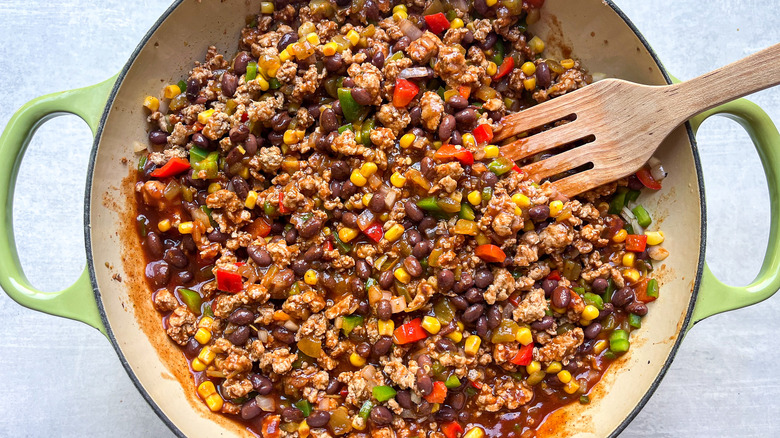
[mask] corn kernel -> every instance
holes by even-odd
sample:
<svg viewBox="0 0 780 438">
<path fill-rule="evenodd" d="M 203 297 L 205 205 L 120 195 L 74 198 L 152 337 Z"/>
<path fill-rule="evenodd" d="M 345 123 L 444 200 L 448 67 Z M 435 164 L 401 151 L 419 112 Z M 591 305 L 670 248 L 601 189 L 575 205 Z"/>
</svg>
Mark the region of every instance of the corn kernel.
<svg viewBox="0 0 780 438">
<path fill-rule="evenodd" d="M 206 124 L 211 116 L 212 116 L 215 110 L 214 109 L 211 109 L 200 112 L 197 117 L 199 123 L 204 124 Z"/>
<path fill-rule="evenodd" d="M 481 338 L 476 335 L 470 335 L 466 339 L 464 348 L 467 355 L 473 356 L 477 354 L 481 343 Z"/>
<path fill-rule="evenodd" d="M 403 4 L 399 4 L 399 5 L 394 6 L 392 11 L 394 12 L 392 13 L 400 12 L 398 11 L 408 12 L 407 6 Z"/>
<path fill-rule="evenodd" d="M 171 227 L 171 222 L 169 219 L 165 219 L 158 222 L 158 230 L 161 232 L 167 232 Z"/>
<path fill-rule="evenodd" d="M 369 205 L 370 201 L 373 196 L 373 194 L 369 193 L 367 193 L 363 195 L 362 200 L 363 205 L 366 207 Z"/>
<path fill-rule="evenodd" d="M 489 146 L 485 146 L 484 150 L 485 154 L 485 158 L 494 158 L 498 157 L 499 153 L 499 148 L 495 145 L 487 145 Z"/>
<path fill-rule="evenodd" d="M 523 81 L 524 88 L 529 91 L 532 91 L 536 89 L 536 79 L 535 77 L 531 77 L 524 80 Z"/>
<path fill-rule="evenodd" d="M 408 13 L 405 11 L 399 11 L 394 13 L 393 12 L 392 16 L 395 21 L 399 21 L 404 20 L 408 18 Z"/>
<path fill-rule="evenodd" d="M 528 374 L 532 374 L 541 370 L 541 363 L 538 361 L 533 361 L 528 365 L 526 366 L 526 370 Z"/>
<path fill-rule="evenodd" d="M 486 4 L 488 7 L 492 7 L 496 5 L 498 1 L 499 0 L 486 0 Z"/>
<path fill-rule="evenodd" d="M 258 75 L 255 80 L 259 85 L 261 90 L 263 91 L 267 91 L 270 87 L 270 85 L 268 81 L 264 78 L 262 76 Z"/>
<path fill-rule="evenodd" d="M 191 365 L 192 369 L 197 372 L 201 372 L 206 370 L 206 366 L 207 365 L 203 364 L 197 357 L 192 360 Z"/>
<path fill-rule="evenodd" d="M 360 173 L 365 177 L 367 178 L 376 173 L 378 169 L 376 164 L 372 162 L 367 162 L 362 165 L 360 169 Z"/>
<path fill-rule="evenodd" d="M 563 209 L 563 205 L 562 201 L 556 200 L 557 201 L 552 201 L 549 206 L 550 210 L 550 216 L 555 217 L 559 215 L 562 211 Z"/>
<path fill-rule="evenodd" d="M 570 372 L 566 370 L 563 370 L 557 373 L 557 377 L 561 382 L 565 384 L 568 383 L 572 380 L 572 377 Z"/>
<path fill-rule="evenodd" d="M 311 285 L 316 285 L 318 281 L 318 276 L 317 272 L 312 269 L 308 269 L 310 270 L 307 270 L 304 276 L 304 280 L 306 284 Z"/>
<path fill-rule="evenodd" d="M 180 234 L 191 234 L 193 230 L 194 226 L 193 222 L 189 221 L 185 222 L 183 222 L 178 225 L 178 230 Z"/>
<path fill-rule="evenodd" d="M 517 193 L 513 195 L 512 195 L 511 199 L 518 207 L 525 208 L 529 207 L 531 204 L 530 199 L 525 195 L 521 193 Z"/>
<path fill-rule="evenodd" d="M 394 172 L 391 176 L 391 184 L 396 187 L 399 188 L 403 187 L 406 181 L 406 178 L 398 172 Z"/>
<path fill-rule="evenodd" d="M 486 69 L 486 73 L 491 76 L 495 75 L 497 71 L 497 66 L 493 61 L 489 62 L 487 67 Z"/>
<path fill-rule="evenodd" d="M 665 234 L 661 231 L 657 231 L 655 232 L 645 232 L 645 236 L 646 234 L 648 238 L 647 240 L 647 244 L 652 246 L 662 244 L 665 238 Z"/>
<path fill-rule="evenodd" d="M 214 193 L 220 190 L 222 187 L 220 183 L 215 182 L 213 183 L 212 183 L 208 186 L 207 191 L 210 194 Z"/>
<path fill-rule="evenodd" d="M 214 385 L 210 380 L 206 380 L 199 385 L 197 389 L 198 394 L 204 399 L 211 395 L 216 393 L 216 389 Z"/>
<path fill-rule="evenodd" d="M 175 85 L 169 85 L 165 87 L 163 93 L 165 98 L 170 99 L 174 98 L 175 97 L 180 94 L 181 94 L 182 90 L 177 85 L 173 84 Z"/>
<path fill-rule="evenodd" d="M 546 369 L 546 373 L 551 374 L 556 374 L 562 370 L 562 365 L 561 363 L 557 361 L 553 361 Z"/>
<path fill-rule="evenodd" d="M 582 313 L 582 318 L 588 321 L 590 321 L 596 319 L 599 315 L 599 309 L 592 305 L 586 305 Z"/>
<path fill-rule="evenodd" d="M 484 438 L 485 436 L 485 432 L 483 428 L 479 426 L 475 426 L 464 434 L 463 438 Z M 490 5 L 491 1 L 492 1 L 494 5 L 497 1 L 498 0 L 487 0 L 487 4 Z"/>
<path fill-rule="evenodd" d="M 279 57 L 281 62 L 285 62 L 291 59 L 292 55 L 291 55 L 286 48 L 279 53 Z"/>
<path fill-rule="evenodd" d="M 347 33 L 346 37 L 353 46 L 358 44 L 359 40 L 360 40 L 360 36 L 356 30 L 352 29 Z"/>
<path fill-rule="evenodd" d="M 579 390 L 580 386 L 575 379 L 570 381 L 564 387 L 564 391 L 569 394 L 573 394 Z"/>
<path fill-rule="evenodd" d="M 411 133 L 406 133 L 408 134 L 403 135 L 399 141 L 399 145 L 403 148 L 409 148 L 415 140 L 416 138 L 415 134 Z"/>
<path fill-rule="evenodd" d="M 566 69 L 570 69 L 574 67 L 575 63 L 575 61 L 571 59 L 565 59 L 560 61 L 561 66 Z"/>
<path fill-rule="evenodd" d="M 350 177 L 350 181 L 355 185 L 359 187 L 363 187 L 367 183 L 367 179 L 357 170 L 353 170 Z"/>
<path fill-rule="evenodd" d="M 323 55 L 328 56 L 333 56 L 337 52 L 338 46 L 337 44 L 333 42 L 329 42 L 324 45 L 322 51 L 323 49 Z"/>
<path fill-rule="evenodd" d="M 411 278 L 410 274 L 403 268 L 401 267 L 402 268 L 397 268 L 394 272 L 394 277 L 400 282 L 404 284 L 408 284 L 410 282 Z"/>
<path fill-rule="evenodd" d="M 272 14 L 275 10 L 274 3 L 272 2 L 261 2 L 261 6 L 260 10 L 262 14 Z"/>
<path fill-rule="evenodd" d="M 600 354 L 602 352 L 606 349 L 608 345 L 608 341 L 606 340 L 599 340 L 594 343 L 593 350 L 596 355 Z"/>
<path fill-rule="evenodd" d="M 456 29 L 462 28 L 464 27 L 464 23 L 462 19 L 460 18 L 454 18 L 450 24 L 450 26 L 451 28 Z"/>
<path fill-rule="evenodd" d="M 212 412 L 216 412 L 221 410 L 223 406 L 224 402 L 219 394 L 213 394 L 208 396 L 205 401 L 207 405 Z"/>
<path fill-rule="evenodd" d="M 210 341 L 212 336 L 211 332 L 205 329 L 201 328 L 199 328 L 194 336 L 197 341 L 201 344 L 206 344 Z"/>
<path fill-rule="evenodd" d="M 626 252 L 622 258 L 622 264 L 627 267 L 632 267 L 634 266 L 635 258 L 635 254 L 632 252 Z"/>
<path fill-rule="evenodd" d="M 537 54 L 539 54 L 543 52 L 545 47 L 545 44 L 543 40 L 537 36 L 535 36 L 529 41 L 528 45 L 531 49 L 531 50 Z"/>
<path fill-rule="evenodd" d="M 392 242 L 398 240 L 403 234 L 405 230 L 404 226 L 400 224 L 394 224 L 384 235 L 385 239 Z"/>
<path fill-rule="evenodd" d="M 339 230 L 338 235 L 339 239 L 343 242 L 348 242 L 352 240 L 359 235 L 358 230 L 352 228 L 344 227 Z"/>
<path fill-rule="evenodd" d="M 198 359 L 205 364 L 208 365 L 212 363 L 216 355 L 211 349 L 211 348 L 207 346 L 202 349 L 198 355 Z"/>
<path fill-rule="evenodd" d="M 258 197 L 258 195 L 256 191 L 252 190 L 251 189 L 247 195 L 247 198 L 245 202 L 245 207 L 249 209 L 253 209 L 255 208 Z"/>
<path fill-rule="evenodd" d="M 366 361 L 366 359 L 354 352 L 352 352 L 349 359 L 351 364 L 356 367 L 361 367 L 365 365 Z"/>
<path fill-rule="evenodd" d="M 353 429 L 360 431 L 361 431 L 365 430 L 367 421 L 358 415 L 355 415 L 352 420 L 351 424 Z"/>
<path fill-rule="evenodd" d="M 521 69 L 523 73 L 527 76 L 531 76 L 535 74 L 536 70 L 536 65 L 532 62 L 529 61 L 522 64 Z"/>
<path fill-rule="evenodd" d="M 532 333 L 528 327 L 520 327 L 516 335 L 516 340 L 524 346 L 533 343 L 533 338 Z"/>
<path fill-rule="evenodd" d="M 317 34 L 313 32 L 310 33 L 306 35 L 306 39 L 310 44 L 314 45 L 318 45 L 320 44 L 320 40 Z"/>
<path fill-rule="evenodd" d="M 616 243 L 621 243 L 625 241 L 627 237 L 628 233 L 625 229 L 621 229 L 613 236 L 612 240 Z"/>
<path fill-rule="evenodd" d="M 473 190 L 475 191 L 470 192 L 467 197 L 469 202 L 473 205 L 475 205 L 475 206 L 480 204 L 482 200 L 480 192 L 476 190 Z"/>
<path fill-rule="evenodd" d="M 630 282 L 630 283 L 634 283 L 640 280 L 640 274 L 636 269 L 632 268 L 628 268 L 622 272 L 624 278 Z"/>
<path fill-rule="evenodd" d="M 294 130 L 289 129 L 284 132 L 283 136 L 283 140 L 285 144 L 290 145 L 297 144 L 298 140 L 297 136 Z"/>
<path fill-rule="evenodd" d="M 460 343 L 463 338 L 463 335 L 461 331 L 454 331 L 445 336 L 456 343 Z"/>
<path fill-rule="evenodd" d="M 393 320 L 378 320 L 378 331 L 381 336 L 392 336 L 395 328 Z"/>
<path fill-rule="evenodd" d="M 198 327 L 207 330 L 211 331 L 213 326 L 214 320 L 214 319 L 208 316 L 203 316 L 198 323 Z"/>
<path fill-rule="evenodd" d="M 310 432 L 310 427 L 305 419 L 299 424 L 299 425 L 297 430 L 300 438 L 306 438 L 309 436 Z"/>
<path fill-rule="evenodd" d="M 156 97 L 152 96 L 146 96 L 143 102 L 143 106 L 153 112 L 157 111 L 159 108 L 159 101 Z"/>
<path fill-rule="evenodd" d="M 437 318 L 430 316 L 425 316 L 422 320 L 421 326 L 427 331 L 432 334 L 436 334 L 440 331 L 441 327 L 441 323 Z"/>
</svg>

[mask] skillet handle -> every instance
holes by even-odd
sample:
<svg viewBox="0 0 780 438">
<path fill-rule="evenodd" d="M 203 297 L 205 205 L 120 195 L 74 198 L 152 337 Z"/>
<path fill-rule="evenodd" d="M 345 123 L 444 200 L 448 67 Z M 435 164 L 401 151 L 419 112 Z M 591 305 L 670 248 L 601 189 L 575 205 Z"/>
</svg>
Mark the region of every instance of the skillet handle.
<svg viewBox="0 0 780 438">
<path fill-rule="evenodd" d="M 32 100 L 23 106 L 12 116 L 0 137 L 0 204 L 6 211 L 0 215 L 0 285 L 14 301 L 31 309 L 84 322 L 106 334 L 96 302 L 87 267 L 73 285 L 61 291 L 49 293 L 40 291 L 34 288 L 23 273 L 14 239 L 12 215 L 13 207 L 13 193 L 20 163 L 31 138 L 39 126 L 51 118 L 68 113 L 81 117 L 89 126 L 95 137 L 109 93 L 116 81 L 116 76 L 101 83 L 88 87 L 46 95 Z"/>
<path fill-rule="evenodd" d="M 705 318 L 719 313 L 752 305 L 769 298 L 780 288 L 780 237 L 778 233 L 780 226 L 780 221 L 773 219 L 770 223 L 770 231 L 768 245 L 761 268 L 756 278 L 748 286 L 738 287 L 727 285 L 717 279 L 705 263 L 698 295 L 691 321 L 691 326 Z M 741 99 L 723 105 L 696 116 L 690 122 L 695 132 L 705 119 L 716 114 L 723 115 L 736 121 L 748 132 L 756 148 L 764 169 L 767 180 L 769 192 L 771 218 L 777 218 L 780 213 L 780 134 L 769 116 L 757 105 L 745 99 Z"/>
</svg>

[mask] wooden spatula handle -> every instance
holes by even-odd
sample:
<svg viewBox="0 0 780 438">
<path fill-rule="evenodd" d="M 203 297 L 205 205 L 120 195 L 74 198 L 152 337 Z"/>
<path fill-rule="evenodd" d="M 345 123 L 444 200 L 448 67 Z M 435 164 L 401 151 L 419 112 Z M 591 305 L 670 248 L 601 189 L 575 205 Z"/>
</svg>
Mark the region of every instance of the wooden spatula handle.
<svg viewBox="0 0 780 438">
<path fill-rule="evenodd" d="M 666 93 L 670 100 L 672 109 L 679 122 L 684 121 L 697 114 L 727 102 L 764 89 L 780 84 L 780 44 L 776 44 L 768 48 L 716 70 L 685 82 L 667 87 Z"/>
</svg>

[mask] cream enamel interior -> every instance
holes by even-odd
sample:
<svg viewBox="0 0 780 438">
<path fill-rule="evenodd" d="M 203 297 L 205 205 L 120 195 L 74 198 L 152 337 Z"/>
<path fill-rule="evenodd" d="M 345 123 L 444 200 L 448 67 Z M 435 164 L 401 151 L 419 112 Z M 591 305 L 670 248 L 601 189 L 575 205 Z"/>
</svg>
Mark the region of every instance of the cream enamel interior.
<svg viewBox="0 0 780 438">
<path fill-rule="evenodd" d="M 159 94 L 164 86 L 185 77 L 194 60 L 201 60 L 210 44 L 216 45 L 220 53 L 232 56 L 236 49 L 238 36 L 247 16 L 259 11 L 259 1 L 235 0 L 186 0 L 177 7 L 152 34 L 127 72 L 113 101 L 101 135 L 94 165 L 90 197 L 91 252 L 95 276 L 110 330 L 135 377 L 164 415 L 187 436 L 207 436 L 250 435 L 240 427 L 209 412 L 194 395 L 194 386 L 181 387 L 180 378 L 187 373 L 186 362 L 162 332 L 158 314 L 152 309 L 148 290 L 143 300 L 132 300 L 143 280 L 143 263 L 138 257 L 138 242 L 121 238 L 117 231 L 134 227 L 126 213 L 133 203 L 123 183 L 137 159 L 133 153 L 133 143 L 144 139 L 147 125 L 141 102 L 146 94 Z M 661 299 L 652 304 L 641 330 L 632 335 L 632 351 L 619 361 L 596 388 L 590 406 L 575 404 L 558 412 L 547 422 L 539 436 L 606 436 L 613 432 L 630 413 L 649 389 L 663 367 L 680 333 L 694 287 L 700 255 L 701 213 L 699 186 L 692 147 L 685 128 L 678 128 L 665 142 L 658 154 L 669 174 L 662 192 L 642 195 L 642 201 L 666 235 L 665 247 L 672 253 L 657 269 L 662 286 Z M 652 57 L 632 30 L 614 10 L 600 0 L 547 0 L 543 10 L 543 20 L 531 28 L 548 42 L 548 50 L 557 55 L 569 49 L 592 72 L 648 84 L 665 84 L 664 77 Z"/>
</svg>

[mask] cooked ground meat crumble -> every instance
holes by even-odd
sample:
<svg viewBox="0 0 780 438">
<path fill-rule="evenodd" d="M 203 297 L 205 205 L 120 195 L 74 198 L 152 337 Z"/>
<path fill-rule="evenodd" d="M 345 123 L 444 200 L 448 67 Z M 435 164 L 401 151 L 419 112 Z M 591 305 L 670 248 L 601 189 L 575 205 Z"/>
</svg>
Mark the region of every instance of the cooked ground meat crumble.
<svg viewBox="0 0 780 438">
<path fill-rule="evenodd" d="M 385 0 L 279 0 L 261 3 L 261 12 L 242 31 L 236 56 L 222 55 L 213 46 L 180 83 L 167 86 L 161 99 L 148 95 L 149 149 L 139 160 L 137 194 L 139 231 L 147 258 L 146 272 L 155 308 L 162 314 L 166 332 L 188 358 L 197 392 L 209 408 L 243 422 L 251 432 L 264 437 L 323 436 L 435 437 L 532 436 L 549 413 L 570 402 L 589 403 L 588 394 L 612 361 L 629 349 L 629 337 L 658 295 L 658 282 L 650 277 L 653 261 L 665 258 L 662 232 L 642 232 L 652 220 L 636 200 L 641 188 L 661 186 L 648 170 L 569 200 L 556 195 L 548 181 L 532 181 L 491 142 L 502 116 L 587 85 L 592 80 L 577 60 L 555 60 L 544 57 L 544 41 L 528 33 L 526 25 L 538 20 L 542 0 L 458 1 L 418 0 L 392 3 Z"/>
</svg>

